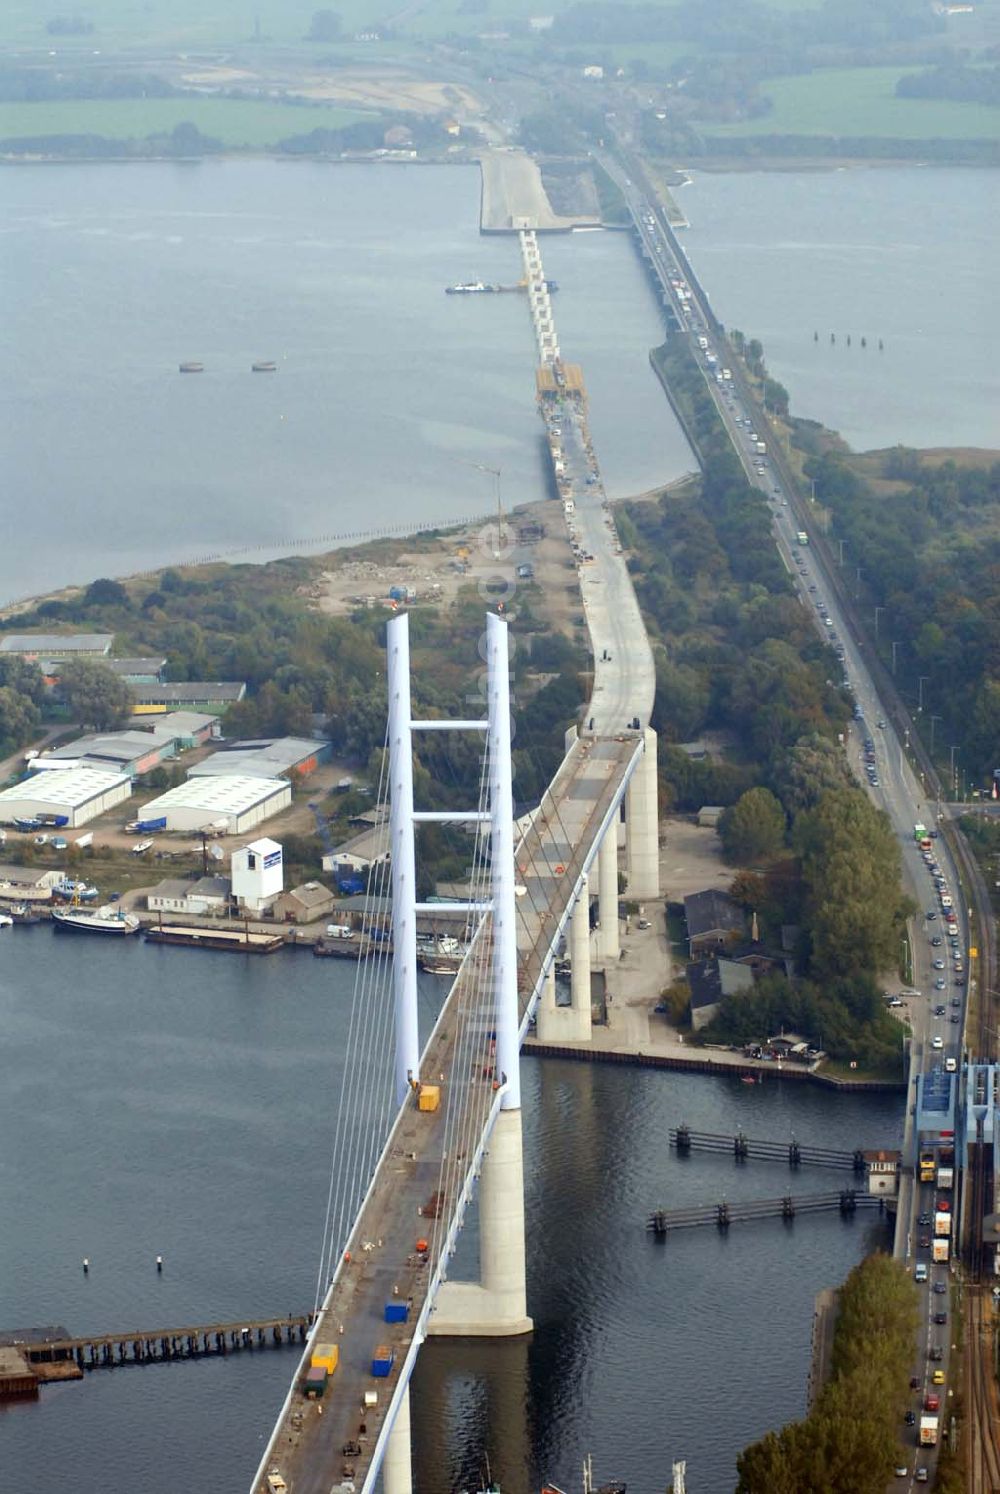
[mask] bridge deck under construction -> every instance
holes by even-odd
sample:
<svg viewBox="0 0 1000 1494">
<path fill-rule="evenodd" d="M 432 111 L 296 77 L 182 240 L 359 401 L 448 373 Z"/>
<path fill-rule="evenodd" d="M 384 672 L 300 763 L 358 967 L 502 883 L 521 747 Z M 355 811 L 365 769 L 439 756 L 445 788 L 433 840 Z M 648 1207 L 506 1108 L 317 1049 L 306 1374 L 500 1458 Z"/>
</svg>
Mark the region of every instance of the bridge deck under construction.
<svg viewBox="0 0 1000 1494">
<path fill-rule="evenodd" d="M 461 1009 L 481 986 L 481 967 L 492 959 L 491 923 L 487 916 L 451 990 L 421 1061 L 421 1077 L 442 1087 L 441 1107 L 433 1113 L 422 1113 L 411 1100 L 400 1113 L 319 1316 L 314 1342 L 338 1346 L 339 1360 L 323 1399 L 311 1403 L 297 1385 L 272 1444 L 274 1459 L 294 1494 L 328 1494 L 341 1478 L 363 1488 L 392 1397 L 430 1287 L 434 1268 L 428 1238 L 433 1232 L 431 1214 L 452 1218 L 462 1188 L 441 1189 L 442 1157 L 449 1105 L 466 1114 L 461 1134 L 470 1138 L 462 1179 L 470 1171 L 496 1101 L 499 1076 L 478 1069 L 465 1075 L 455 1071 Z M 518 971 L 522 1019 L 530 1005 L 580 874 L 588 864 L 642 747 L 638 733 L 612 738 L 578 740 L 567 755 L 517 852 L 518 880 L 526 892 L 518 901 Z M 372 1359 L 376 1346 L 387 1348 L 392 1362 L 388 1375 L 373 1379 Z M 387 1303 L 406 1304 L 406 1322 L 385 1322 Z"/>
</svg>

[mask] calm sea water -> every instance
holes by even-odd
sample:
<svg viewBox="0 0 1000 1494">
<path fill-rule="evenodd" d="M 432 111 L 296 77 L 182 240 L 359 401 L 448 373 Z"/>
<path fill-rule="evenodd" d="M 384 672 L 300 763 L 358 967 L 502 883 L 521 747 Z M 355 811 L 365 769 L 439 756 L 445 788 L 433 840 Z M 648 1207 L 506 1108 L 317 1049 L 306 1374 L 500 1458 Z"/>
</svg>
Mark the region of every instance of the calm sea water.
<svg viewBox="0 0 1000 1494">
<path fill-rule="evenodd" d="M 287 550 L 289 542 L 416 520 L 487 512 L 493 505 L 493 479 L 474 464 L 502 469 L 503 498 L 511 505 L 546 493 L 541 430 L 534 403 L 535 346 L 527 308 L 520 296 L 444 297 L 446 284 L 472 278 L 515 284 L 521 272 L 517 239 L 478 236 L 479 173 L 471 168 L 360 168 L 263 161 L 30 167 L 0 173 L 0 299 L 7 354 L 0 364 L 0 446 L 4 471 L 0 518 L 14 541 L 0 557 L 0 602 L 35 590 L 247 547 L 252 558 Z M 565 354 L 584 363 L 595 394 L 595 428 L 610 492 L 624 497 L 691 468 L 689 450 L 648 367 L 647 352 L 658 324 L 654 300 L 625 236 L 593 234 L 545 247 L 545 260 L 562 285 L 556 301 Z M 249 365 L 260 358 L 279 363 L 277 375 L 254 375 Z M 204 362 L 201 375 L 179 375 L 184 360 Z"/>
<path fill-rule="evenodd" d="M 994 267 L 1000 228 L 1000 196 L 994 171 L 909 167 L 814 173 L 700 174 L 677 196 L 692 224 L 681 238 L 722 322 L 761 339 L 770 370 L 790 391 L 793 411 L 839 430 L 858 450 L 894 445 L 1000 447 L 1000 366 L 995 354 L 1000 321 Z"/>
<path fill-rule="evenodd" d="M 257 959 L 76 939 L 40 926 L 0 935 L 0 1181 L 0 1327 L 58 1323 L 79 1332 L 286 1313 L 312 1303 L 353 968 L 293 954 Z M 803 1410 L 813 1295 L 843 1275 L 881 1233 L 871 1222 L 827 1218 L 735 1228 L 728 1240 L 697 1230 L 659 1247 L 646 1237 L 643 1220 L 652 1206 L 783 1193 L 789 1177 L 781 1167 L 735 1169 L 725 1157 L 676 1161 L 667 1149 L 668 1126 L 685 1119 L 695 1127 L 854 1145 L 895 1142 L 900 1108 L 892 1099 L 836 1101 L 813 1090 L 532 1060 L 523 1060 L 531 1341 L 508 1344 L 430 1343 L 422 1353 L 414 1385 L 417 1487 L 425 1494 L 451 1494 L 473 1480 L 487 1453 L 506 1494 L 529 1494 L 545 1476 L 575 1490 L 581 1457 L 591 1449 L 604 1476 L 626 1476 L 635 1494 L 663 1491 L 672 1456 L 688 1457 L 690 1486 L 700 1494 L 732 1488 L 735 1451 L 749 1439 Z M 171 1494 L 180 1486 L 244 1494 L 295 1365 L 293 1353 L 271 1353 L 99 1373 L 81 1383 L 46 1389 L 36 1404 L 0 1406 L 0 1467 L 17 1470 L 22 1494 L 47 1494 L 70 1478 L 79 1494 Z M 428 979 L 421 1000 L 429 1022 L 445 985 Z M 793 1187 L 820 1192 L 831 1177 L 803 1172 Z M 467 1259 L 475 1253 L 474 1229 L 462 1244 Z"/>
</svg>

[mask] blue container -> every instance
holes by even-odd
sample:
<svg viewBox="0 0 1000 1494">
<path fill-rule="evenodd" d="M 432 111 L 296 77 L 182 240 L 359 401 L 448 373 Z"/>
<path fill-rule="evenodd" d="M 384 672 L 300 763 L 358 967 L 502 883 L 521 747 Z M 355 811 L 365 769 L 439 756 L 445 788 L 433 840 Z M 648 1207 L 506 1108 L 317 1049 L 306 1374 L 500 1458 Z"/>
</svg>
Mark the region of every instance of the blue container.
<svg viewBox="0 0 1000 1494">
<path fill-rule="evenodd" d="M 393 1363 L 393 1355 L 391 1351 L 380 1352 L 376 1350 L 376 1355 L 372 1361 L 372 1376 L 379 1378 L 385 1378 L 389 1376 Z"/>
<path fill-rule="evenodd" d="M 385 1323 L 397 1323 L 406 1322 L 408 1318 L 408 1305 L 404 1302 L 393 1301 L 385 1303 L 384 1318 Z"/>
</svg>

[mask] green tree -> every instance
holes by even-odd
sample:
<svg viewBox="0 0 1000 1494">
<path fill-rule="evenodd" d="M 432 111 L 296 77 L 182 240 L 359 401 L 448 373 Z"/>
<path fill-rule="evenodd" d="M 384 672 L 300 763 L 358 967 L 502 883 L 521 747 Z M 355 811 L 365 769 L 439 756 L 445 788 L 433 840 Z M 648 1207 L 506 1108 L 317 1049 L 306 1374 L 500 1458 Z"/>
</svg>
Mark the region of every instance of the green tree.
<svg viewBox="0 0 1000 1494">
<path fill-rule="evenodd" d="M 799 814 L 793 826 L 793 842 L 801 855 L 805 902 L 805 921 L 812 933 L 811 975 L 819 980 L 869 975 L 891 968 L 897 960 L 902 926 L 911 906 L 900 891 L 901 865 L 899 847 L 887 816 L 853 787 L 826 791 L 813 808 Z"/>
<path fill-rule="evenodd" d="M 37 705 L 41 705 L 46 695 L 45 681 L 37 664 L 14 655 L 0 655 L 0 686 L 6 687 L 27 698 Z"/>
<path fill-rule="evenodd" d="M 780 783 L 780 794 L 787 812 L 793 817 L 803 810 L 813 807 L 824 793 L 831 789 L 847 789 L 851 782 L 842 746 L 827 737 L 813 733 L 798 740 L 781 761 L 777 776 Z"/>
<path fill-rule="evenodd" d="M 123 585 L 117 581 L 107 578 L 98 578 L 87 587 L 82 603 L 85 608 L 101 606 L 110 606 L 126 608 L 130 607 L 130 599 L 127 591 Z"/>
<path fill-rule="evenodd" d="M 726 810 L 720 820 L 719 831 L 727 861 L 738 863 L 770 859 L 784 846 L 786 828 L 785 813 L 778 799 L 765 787 L 756 787 L 743 794 L 732 808 Z"/>
<path fill-rule="evenodd" d="M 123 726 L 131 714 L 134 698 L 126 682 L 104 664 L 87 658 L 68 661 L 62 668 L 60 678 L 60 691 L 72 716 L 83 726 L 101 730 L 109 730 Z"/>
<path fill-rule="evenodd" d="M 6 685 L 0 685 L 0 745 L 5 752 L 14 750 L 30 741 L 37 731 L 40 720 L 39 709 L 30 696 Z"/>
</svg>

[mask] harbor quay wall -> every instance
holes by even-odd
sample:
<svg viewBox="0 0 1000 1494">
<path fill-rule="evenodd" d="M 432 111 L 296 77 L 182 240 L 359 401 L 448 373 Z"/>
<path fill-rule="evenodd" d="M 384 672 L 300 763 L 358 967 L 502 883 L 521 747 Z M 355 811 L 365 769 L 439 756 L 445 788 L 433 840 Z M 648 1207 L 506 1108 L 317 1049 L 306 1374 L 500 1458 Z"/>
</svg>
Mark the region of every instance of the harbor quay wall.
<svg viewBox="0 0 1000 1494">
<path fill-rule="evenodd" d="M 844 1080 L 785 1063 L 779 1071 L 774 1063 L 764 1067 L 754 1062 L 727 1061 L 723 1063 L 708 1057 L 690 1057 L 678 1054 L 661 1054 L 599 1049 L 581 1046 L 562 1046 L 529 1039 L 522 1046 L 522 1055 L 675 1070 L 683 1070 L 725 1077 L 757 1077 L 765 1073 L 773 1080 L 814 1083 L 834 1092 L 857 1093 L 894 1093 L 907 1091 L 904 1080 Z"/>
</svg>

